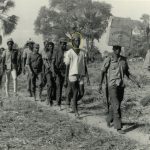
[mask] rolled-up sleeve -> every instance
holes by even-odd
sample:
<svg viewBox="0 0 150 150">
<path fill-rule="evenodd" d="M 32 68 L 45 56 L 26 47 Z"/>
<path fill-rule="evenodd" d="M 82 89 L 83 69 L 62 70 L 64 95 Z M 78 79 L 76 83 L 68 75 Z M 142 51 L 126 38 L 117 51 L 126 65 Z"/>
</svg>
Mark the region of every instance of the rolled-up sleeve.
<svg viewBox="0 0 150 150">
<path fill-rule="evenodd" d="M 101 70 L 101 71 L 106 72 L 107 72 L 108 69 L 110 65 L 110 61 L 111 61 L 110 57 L 109 57 L 105 58 L 105 59 L 102 65 Z"/>
</svg>

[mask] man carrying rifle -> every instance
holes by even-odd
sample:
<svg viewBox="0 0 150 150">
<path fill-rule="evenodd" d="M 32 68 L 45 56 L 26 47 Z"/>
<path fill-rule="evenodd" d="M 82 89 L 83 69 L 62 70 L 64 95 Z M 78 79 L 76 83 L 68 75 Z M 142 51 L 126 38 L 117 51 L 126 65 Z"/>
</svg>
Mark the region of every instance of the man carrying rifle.
<svg viewBox="0 0 150 150">
<path fill-rule="evenodd" d="M 27 83 L 28 81 L 27 86 L 27 91 L 29 92 L 29 96 L 32 97 L 33 96 L 31 90 L 31 82 L 32 74 L 31 76 L 30 72 L 27 67 L 27 62 L 28 58 L 33 51 L 33 49 L 34 41 L 31 40 L 31 38 L 28 42 L 27 40 L 27 47 L 24 49 L 23 54 L 23 71 L 24 75 L 27 70 Z"/>
<path fill-rule="evenodd" d="M 53 67 L 54 73 L 53 71 L 55 78 L 56 76 L 56 98 L 57 104 L 60 108 L 61 109 L 62 93 L 63 86 L 64 82 L 65 74 L 66 66 L 64 60 L 64 53 L 66 52 L 67 46 L 67 40 L 65 38 L 61 38 L 60 41 L 60 47 L 57 51 L 53 56 Z"/>
<path fill-rule="evenodd" d="M 44 50 L 42 54 L 43 64 L 43 84 L 41 86 L 41 91 L 42 93 L 42 89 L 47 83 L 47 105 L 48 105 L 52 106 L 53 104 L 54 95 L 55 89 L 55 80 L 53 72 L 54 72 L 53 69 L 52 65 L 53 53 L 54 47 L 54 43 L 49 41 L 45 41 L 44 44 Z"/>
<path fill-rule="evenodd" d="M 121 103 L 123 99 L 124 93 L 125 84 L 124 83 L 124 75 L 125 75 L 132 81 L 137 84 L 138 87 L 140 87 L 139 83 L 137 82 L 135 78 L 129 71 L 128 62 L 127 64 L 126 58 L 120 55 L 121 51 L 121 47 L 119 46 L 113 46 L 113 52 L 112 56 L 109 56 L 105 59 L 101 69 L 101 74 L 100 79 L 99 90 L 100 94 L 102 90 L 102 85 L 105 74 L 108 73 L 108 88 L 110 100 L 109 112 L 108 116 L 106 120 L 107 122 L 107 126 L 108 124 L 109 128 L 112 121 L 114 125 L 114 127 L 120 134 L 124 134 L 124 131 L 122 130 L 121 115 Z"/>
<path fill-rule="evenodd" d="M 33 51 L 29 56 L 27 60 L 27 64 L 29 72 L 30 72 L 31 78 L 31 90 L 33 97 L 34 95 L 34 99 L 36 102 L 36 79 L 38 79 L 38 75 L 42 72 L 42 64 L 43 66 L 42 56 L 38 53 L 39 49 L 39 44 L 36 44 L 35 42 L 34 46 Z"/>
</svg>

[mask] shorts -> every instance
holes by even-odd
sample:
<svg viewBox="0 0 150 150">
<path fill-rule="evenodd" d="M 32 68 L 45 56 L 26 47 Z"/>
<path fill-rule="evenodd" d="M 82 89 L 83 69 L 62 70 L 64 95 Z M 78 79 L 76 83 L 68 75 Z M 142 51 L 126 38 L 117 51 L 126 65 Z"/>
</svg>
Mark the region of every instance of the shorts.
<svg viewBox="0 0 150 150">
<path fill-rule="evenodd" d="M 72 82 L 78 81 L 80 85 L 84 84 L 84 76 L 76 75 L 71 75 L 73 76 L 69 76 L 69 81 Z"/>
</svg>

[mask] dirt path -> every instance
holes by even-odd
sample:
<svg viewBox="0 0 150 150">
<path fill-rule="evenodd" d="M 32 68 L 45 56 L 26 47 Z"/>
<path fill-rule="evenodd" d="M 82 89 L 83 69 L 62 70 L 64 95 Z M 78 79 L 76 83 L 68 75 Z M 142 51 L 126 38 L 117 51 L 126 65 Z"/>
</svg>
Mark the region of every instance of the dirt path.
<svg viewBox="0 0 150 150">
<path fill-rule="evenodd" d="M 91 116 L 85 116 L 85 114 L 80 115 L 81 119 L 77 119 L 80 121 L 88 125 L 99 128 L 104 129 L 106 131 L 112 132 L 117 134 L 119 135 L 116 130 L 112 128 L 108 128 L 106 124 L 106 122 L 104 118 L 105 117 Z M 125 132 L 127 133 L 122 136 L 125 136 L 127 138 L 131 138 L 129 139 L 134 140 L 140 143 L 140 144 L 149 145 L 149 149 L 150 147 L 150 135 L 148 134 L 146 134 L 139 132 L 138 128 L 136 129 L 133 128 L 137 128 L 136 127 L 136 125 L 131 125 L 130 128 L 123 128 Z M 52 107 L 54 108 L 50 108 L 58 112 L 59 113 L 66 115 L 67 115 L 71 118 L 75 119 L 74 115 L 70 113 L 67 113 L 65 107 L 61 112 L 58 107 Z M 42 105 L 46 106 L 45 105 L 45 104 L 42 103 Z M 41 103 L 39 103 L 40 104 L 41 106 Z M 131 130 L 133 131 L 128 131 Z M 133 130 L 131 129 L 135 129 Z"/>
<path fill-rule="evenodd" d="M 122 135 L 126 138 L 130 138 L 132 140 L 136 141 L 142 145 L 147 145 L 149 148 L 146 150 L 150 149 L 150 136 L 149 134 L 145 134 L 139 131 L 138 126 L 140 125 L 132 124 L 129 126 L 130 125 L 123 127 L 124 131 L 126 131 L 126 134 Z M 106 116 L 88 116 L 88 115 L 83 113 L 83 114 L 80 115 L 80 119 L 78 119 L 78 121 L 84 123 L 93 127 L 101 128 L 102 129 L 108 132 L 112 132 L 116 134 L 117 135 L 119 135 L 116 130 L 112 127 L 113 128 L 108 128 L 106 124 L 105 117 Z M 48 108 L 54 111 L 57 111 L 59 113 L 69 117 L 71 119 L 76 119 L 74 115 L 70 113 L 67 112 L 65 106 L 64 104 L 62 107 L 62 108 L 61 112 L 57 106 L 53 106 L 52 108 Z M 41 106 L 41 105 L 47 109 L 49 106 L 46 105 L 45 102 L 37 102 L 37 104 Z M 26 98 L 24 97 L 20 96 L 24 99 Z"/>
</svg>

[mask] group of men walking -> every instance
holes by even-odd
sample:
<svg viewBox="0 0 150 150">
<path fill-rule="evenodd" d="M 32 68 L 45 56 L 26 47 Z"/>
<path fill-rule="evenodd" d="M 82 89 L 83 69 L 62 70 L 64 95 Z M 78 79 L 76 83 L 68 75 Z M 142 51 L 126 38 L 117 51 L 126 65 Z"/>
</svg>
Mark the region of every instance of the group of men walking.
<svg viewBox="0 0 150 150">
<path fill-rule="evenodd" d="M 63 38 L 59 38 L 59 44 L 57 49 L 55 49 L 55 45 L 52 41 L 46 40 L 44 42 L 44 50 L 40 52 L 40 45 L 31 40 L 27 41 L 25 48 L 22 53 L 17 50 L 13 48 L 14 43 L 13 39 L 8 39 L 7 44 L 8 48 L 2 52 L 1 58 L 2 62 L 2 72 L 5 72 L 6 78 L 5 86 L 6 96 L 9 97 L 9 91 L 10 75 L 12 75 L 14 88 L 14 95 L 17 95 L 17 76 L 22 73 L 27 75 L 27 91 L 30 97 L 34 97 L 35 102 L 38 99 L 42 101 L 42 93 L 43 89 L 47 84 L 47 97 L 46 101 L 48 105 L 53 106 L 54 100 L 56 100 L 56 104 L 61 108 L 62 100 L 62 95 L 63 87 L 65 87 L 66 93 L 66 102 L 68 111 L 73 111 L 77 117 L 79 116 L 78 109 L 78 101 L 83 97 L 84 93 L 84 78 L 86 75 L 89 81 L 88 73 L 86 63 L 86 55 L 85 51 L 84 51 L 79 48 L 81 40 L 80 34 L 74 34 L 71 41 L 73 48 L 67 50 L 67 39 Z M 37 95 L 37 85 L 36 84 L 38 79 L 38 98 Z M 71 102 L 72 99 L 72 104 Z"/>
<path fill-rule="evenodd" d="M 6 92 L 6 96 L 9 96 L 9 87 L 10 75 L 12 75 L 14 87 L 14 94 L 17 95 L 17 76 L 21 74 L 21 70 L 25 74 L 27 74 L 27 82 L 28 80 L 27 89 L 30 97 L 34 97 L 35 101 L 37 100 L 36 93 L 36 83 L 37 79 L 39 80 L 38 89 L 38 96 L 41 101 L 43 88 L 47 85 L 47 104 L 53 107 L 54 99 L 61 110 L 62 98 L 63 85 L 66 89 L 66 104 L 68 112 L 74 112 L 77 117 L 79 116 L 78 109 L 78 101 L 83 97 L 84 93 L 84 78 L 87 77 L 87 84 L 91 84 L 90 83 L 86 61 L 86 52 L 80 48 L 81 38 L 80 34 L 73 34 L 71 41 L 73 47 L 67 50 L 67 42 L 68 42 L 65 38 L 61 38 L 57 50 L 55 50 L 55 46 L 53 42 L 49 41 L 48 40 L 44 41 L 44 50 L 39 54 L 40 45 L 34 42 L 35 41 L 30 40 L 26 43 L 26 47 L 23 52 L 23 54 L 13 49 L 14 40 L 10 39 L 7 41 L 8 49 L 4 50 L 0 58 L 0 60 L 2 63 L 2 72 L 5 72 L 6 76 L 6 81 L 5 86 Z M 116 45 L 117 46 L 113 46 L 113 51 L 112 56 L 107 56 L 101 68 L 99 90 L 100 94 L 101 93 L 104 77 L 107 77 L 107 83 L 109 94 L 110 99 L 108 103 L 109 107 L 109 111 L 108 116 L 106 120 L 110 128 L 112 121 L 115 128 L 120 133 L 124 133 L 122 129 L 121 116 L 121 103 L 123 99 L 125 86 L 124 81 L 125 74 L 129 79 L 135 83 L 140 87 L 139 83 L 136 81 L 134 76 L 129 72 L 129 68 L 127 63 L 126 58 L 120 55 L 121 47 Z"/>
</svg>

